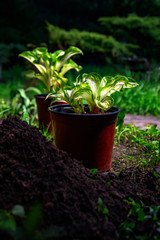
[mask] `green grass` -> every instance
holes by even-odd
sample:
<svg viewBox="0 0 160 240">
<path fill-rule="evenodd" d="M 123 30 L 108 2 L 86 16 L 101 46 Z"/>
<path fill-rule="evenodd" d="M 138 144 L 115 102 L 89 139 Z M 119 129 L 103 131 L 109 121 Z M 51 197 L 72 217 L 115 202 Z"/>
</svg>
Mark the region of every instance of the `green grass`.
<svg viewBox="0 0 160 240">
<path fill-rule="evenodd" d="M 121 122 L 123 121 L 118 121 L 117 123 L 116 130 L 114 146 L 114 151 L 112 165 L 113 170 L 117 171 L 118 172 L 122 170 L 123 169 L 130 167 L 137 168 L 135 167 L 140 167 L 141 170 L 145 171 L 151 169 L 152 169 L 158 165 L 159 165 L 160 161 L 160 132 L 156 127 L 155 125 L 153 126 L 148 125 L 144 130 L 140 129 L 132 124 L 130 124 L 126 126 Z"/>
<path fill-rule="evenodd" d="M 115 105 L 121 108 L 124 112 L 129 113 L 141 115 L 151 115 L 159 117 L 160 115 L 160 86 L 158 83 L 154 82 L 149 82 L 142 80 L 143 81 L 138 81 L 139 85 L 135 88 L 130 89 L 126 89 L 120 93 L 116 92 L 113 96 L 113 97 L 115 101 L 114 105 Z"/>
</svg>

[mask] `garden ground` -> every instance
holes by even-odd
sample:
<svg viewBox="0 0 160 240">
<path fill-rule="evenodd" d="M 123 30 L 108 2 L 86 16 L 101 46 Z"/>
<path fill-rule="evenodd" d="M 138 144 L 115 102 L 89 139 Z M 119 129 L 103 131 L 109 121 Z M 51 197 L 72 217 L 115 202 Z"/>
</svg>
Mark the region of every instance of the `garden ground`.
<svg viewBox="0 0 160 240">
<path fill-rule="evenodd" d="M 131 123 L 132 123 L 136 126 L 142 129 L 145 129 L 146 125 L 157 125 L 157 128 L 160 129 L 160 119 L 159 117 L 149 116 L 140 115 L 126 114 L 124 120 L 124 124 L 127 125 Z"/>
<path fill-rule="evenodd" d="M 44 234 L 44 229 L 48 229 L 52 237 L 48 239 L 74 239 L 78 240 L 101 239 L 159 239 L 160 235 L 160 224 L 159 219 L 160 211 L 160 171 L 158 166 L 148 171 L 143 172 L 141 168 L 137 168 L 131 167 L 122 169 L 119 163 L 122 159 L 124 163 L 128 156 L 134 155 L 138 159 L 141 153 L 140 147 L 135 146 L 134 151 L 129 141 L 122 139 L 119 144 L 115 144 L 113 166 L 110 172 L 97 172 L 93 173 L 84 167 L 81 163 L 55 148 L 51 142 L 48 142 L 36 127 L 31 127 L 25 122 L 16 117 L 11 117 L 1 121 L 0 126 L 0 157 L 1 161 L 0 170 L 0 208 L 9 211 L 17 204 L 24 206 L 26 213 L 31 205 L 40 204 L 43 218 L 39 218 L 39 232 L 34 227 L 30 227 L 31 231 L 27 231 L 28 228 L 22 225 L 24 217 L 16 217 L 17 224 L 21 229 L 22 239 L 46 239 L 44 238 L 35 238 L 36 234 Z M 7 236 L 5 232 L 0 231 L 1 240 L 14 239 Z M 11 231 L 12 236 L 18 233 L 15 231 Z"/>
</svg>

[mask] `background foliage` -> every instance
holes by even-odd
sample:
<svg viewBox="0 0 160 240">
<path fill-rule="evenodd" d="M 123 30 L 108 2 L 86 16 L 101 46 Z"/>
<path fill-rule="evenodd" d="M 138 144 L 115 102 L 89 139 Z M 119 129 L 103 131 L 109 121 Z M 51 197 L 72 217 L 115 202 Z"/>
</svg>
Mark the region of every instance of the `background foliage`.
<svg viewBox="0 0 160 240">
<path fill-rule="evenodd" d="M 115 52 L 124 56 L 127 52 L 126 47 L 130 44 L 139 46 L 139 48 L 134 48 L 132 52 L 141 57 L 146 57 L 158 61 L 160 57 L 158 53 L 160 40 L 160 32 L 159 28 L 160 22 L 160 0 L 155 0 L 151 1 L 145 0 L 123 0 L 120 2 L 117 0 L 69 0 L 65 1 L 61 0 L 57 1 L 52 1 L 48 0 L 44 1 L 40 0 L 17 0 L 7 1 L 2 0 L 0 3 L 0 12 L 1 16 L 0 23 L 0 44 L 20 44 L 26 47 L 34 47 L 38 45 L 47 44 L 54 41 L 54 47 L 60 46 L 64 47 L 72 42 L 80 46 L 84 51 L 93 53 L 98 52 L 104 54 L 110 52 L 114 58 Z M 47 22 L 57 27 L 56 30 L 48 33 Z M 16 57 L 21 50 L 17 47 L 14 53 Z M 13 59 L 12 60 L 17 61 L 17 58 Z M 63 46 L 62 45 L 63 39 L 64 41 Z M 58 28 L 59 30 L 59 37 L 58 34 Z"/>
<path fill-rule="evenodd" d="M 76 46 L 83 50 L 84 53 L 88 55 L 90 54 L 96 58 L 101 55 L 102 57 L 106 56 L 115 59 L 113 58 L 121 57 L 122 54 L 128 56 L 132 56 L 133 54 L 132 49 L 137 48 L 137 46 L 133 44 L 123 44 L 116 40 L 114 37 L 94 32 L 84 31 L 80 31 L 76 29 L 72 29 L 68 31 L 64 29 L 60 28 L 49 23 L 47 23 L 47 29 L 49 33 L 49 43 L 51 48 L 58 48 L 62 49 L 66 48 L 71 45 Z"/>
<path fill-rule="evenodd" d="M 146 17 L 141 17 L 135 14 L 130 14 L 126 17 L 118 17 L 120 16 L 112 17 L 105 17 L 99 18 L 99 21 L 101 25 L 105 27 L 106 31 L 105 30 L 106 35 L 111 35 L 117 39 L 118 41 L 123 42 L 131 43 L 139 46 L 136 51 L 135 51 L 137 55 L 142 57 L 145 56 L 149 58 L 152 56 L 152 58 L 159 59 L 160 55 L 159 56 L 160 44 L 160 18 L 158 17 L 152 17 L 144 16 Z"/>
</svg>

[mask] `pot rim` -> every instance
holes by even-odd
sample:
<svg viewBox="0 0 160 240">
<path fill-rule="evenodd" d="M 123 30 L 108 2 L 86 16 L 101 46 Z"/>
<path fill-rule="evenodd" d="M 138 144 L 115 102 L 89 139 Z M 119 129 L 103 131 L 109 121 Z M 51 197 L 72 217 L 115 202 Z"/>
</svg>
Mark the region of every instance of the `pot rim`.
<svg viewBox="0 0 160 240">
<path fill-rule="evenodd" d="M 42 94 L 38 94 L 34 95 L 35 98 L 40 97 L 47 96 L 47 93 L 40 93 Z"/>
<path fill-rule="evenodd" d="M 78 114 L 74 112 L 67 112 L 65 111 L 64 113 L 63 109 L 68 109 L 68 110 L 72 107 L 68 104 L 64 104 L 66 105 L 57 105 L 49 107 L 48 110 L 52 113 L 60 115 L 76 116 L 81 117 L 95 117 L 99 118 L 103 116 L 111 116 L 119 113 L 121 110 L 120 108 L 113 106 L 108 110 L 110 111 L 102 114 Z M 88 106 L 88 104 L 83 104 L 86 106 Z"/>
</svg>

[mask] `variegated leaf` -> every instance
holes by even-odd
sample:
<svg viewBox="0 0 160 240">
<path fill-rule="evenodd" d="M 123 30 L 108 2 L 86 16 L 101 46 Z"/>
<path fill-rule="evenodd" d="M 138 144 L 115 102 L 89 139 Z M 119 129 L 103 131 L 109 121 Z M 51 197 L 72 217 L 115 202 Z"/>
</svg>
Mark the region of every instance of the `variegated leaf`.
<svg viewBox="0 0 160 240">
<path fill-rule="evenodd" d="M 71 100 L 74 99 L 85 99 L 88 103 L 93 105 L 94 104 L 93 101 L 94 101 L 93 99 L 93 95 L 90 88 L 87 84 L 83 84 L 83 83 L 80 85 L 75 87 L 72 92 L 71 99 Z"/>
<path fill-rule="evenodd" d="M 25 51 L 21 53 L 18 55 L 28 60 L 29 62 L 34 63 L 35 60 L 36 62 L 38 58 L 36 57 L 38 56 L 33 53 L 29 51 Z"/>
<path fill-rule="evenodd" d="M 48 51 L 46 47 L 38 47 L 34 49 L 33 52 L 40 55 L 43 55 L 48 53 Z"/>
<path fill-rule="evenodd" d="M 67 61 L 63 66 L 60 73 L 62 77 L 66 72 L 67 72 L 72 69 L 75 69 L 78 73 L 82 68 L 82 67 L 75 63 L 72 59 L 68 59 Z"/>
<path fill-rule="evenodd" d="M 125 77 L 125 76 L 118 75 L 114 77 L 106 76 L 105 78 L 107 81 L 106 85 L 101 89 L 99 90 L 101 91 L 100 98 L 102 99 L 107 95 L 109 96 L 113 93 L 117 91 L 119 91 L 123 88 L 129 88 L 134 87 L 138 85 L 132 78 Z"/>
<path fill-rule="evenodd" d="M 104 97 L 102 101 L 96 100 L 96 105 L 101 109 L 104 111 L 107 111 L 113 106 L 114 102 L 113 98 L 110 96 L 106 96 L 105 99 Z"/>
<path fill-rule="evenodd" d="M 97 97 L 99 86 L 101 82 L 101 76 L 99 74 L 95 73 L 92 73 L 88 74 L 85 78 L 84 83 L 88 83 L 88 86 L 89 84 L 91 90 L 94 97 L 94 98 L 98 98 Z"/>
<path fill-rule="evenodd" d="M 72 47 L 70 47 L 65 51 L 63 55 L 58 56 L 56 64 L 56 69 L 59 71 L 61 67 L 65 64 L 66 61 L 74 55 L 79 54 L 83 54 L 83 53 L 79 48 L 71 46 Z"/>
</svg>

